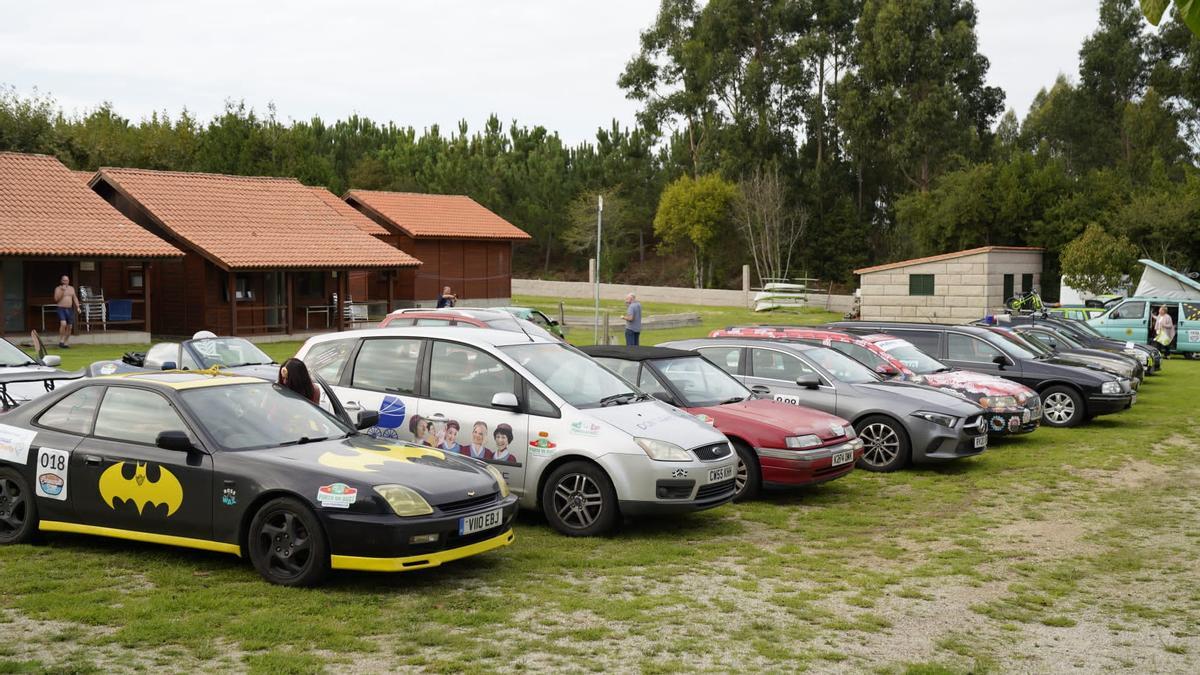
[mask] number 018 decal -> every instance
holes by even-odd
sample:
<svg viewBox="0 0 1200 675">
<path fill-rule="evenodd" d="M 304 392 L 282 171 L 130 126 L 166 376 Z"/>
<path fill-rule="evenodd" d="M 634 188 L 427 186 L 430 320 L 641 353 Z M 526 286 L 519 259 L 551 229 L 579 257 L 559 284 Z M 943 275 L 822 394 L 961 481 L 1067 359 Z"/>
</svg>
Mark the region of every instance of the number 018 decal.
<svg viewBox="0 0 1200 675">
<path fill-rule="evenodd" d="M 35 474 L 35 492 L 37 496 L 57 500 L 67 500 L 67 483 L 70 453 L 67 451 L 43 447 L 38 452 L 38 456 Z"/>
</svg>

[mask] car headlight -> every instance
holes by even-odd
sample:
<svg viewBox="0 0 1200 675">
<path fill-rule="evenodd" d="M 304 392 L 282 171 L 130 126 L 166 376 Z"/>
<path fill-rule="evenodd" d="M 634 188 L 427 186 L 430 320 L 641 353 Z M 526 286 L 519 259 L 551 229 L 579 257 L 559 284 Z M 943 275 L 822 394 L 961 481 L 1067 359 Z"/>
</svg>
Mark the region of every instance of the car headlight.
<svg viewBox="0 0 1200 675">
<path fill-rule="evenodd" d="M 817 446 L 821 444 L 821 440 L 817 435 L 811 434 L 800 436 L 790 436 L 785 438 L 786 447 L 791 448 L 809 448 Z"/>
<path fill-rule="evenodd" d="M 501 471 L 492 465 L 489 464 L 484 466 L 488 472 L 498 483 L 502 499 L 508 497 L 510 493 L 507 483 Z"/>
<path fill-rule="evenodd" d="M 979 400 L 979 404 L 983 407 L 998 411 L 1005 408 L 1012 408 L 1017 406 L 1017 400 L 1015 396 L 1008 395 L 1001 396 L 983 397 Z"/>
<path fill-rule="evenodd" d="M 691 461 L 691 456 L 680 446 L 664 441 L 646 438 L 635 438 L 636 443 L 642 448 L 651 459 L 659 461 Z"/>
<path fill-rule="evenodd" d="M 844 427 L 846 438 L 853 439 L 857 438 L 857 433 L 853 426 L 847 424 Z"/>
<path fill-rule="evenodd" d="M 1117 381 L 1107 381 L 1102 384 L 1101 390 L 1103 394 L 1120 394 L 1122 390 L 1121 383 Z"/>
<path fill-rule="evenodd" d="M 402 485 L 382 485 L 374 487 L 375 492 L 384 498 L 398 516 L 416 516 L 432 514 L 433 509 L 423 497 L 415 491 Z"/>
<path fill-rule="evenodd" d="M 911 414 L 914 416 L 939 425 L 949 428 L 953 428 L 957 422 L 957 418 L 951 415 L 941 413 L 926 411 L 918 411 Z"/>
</svg>

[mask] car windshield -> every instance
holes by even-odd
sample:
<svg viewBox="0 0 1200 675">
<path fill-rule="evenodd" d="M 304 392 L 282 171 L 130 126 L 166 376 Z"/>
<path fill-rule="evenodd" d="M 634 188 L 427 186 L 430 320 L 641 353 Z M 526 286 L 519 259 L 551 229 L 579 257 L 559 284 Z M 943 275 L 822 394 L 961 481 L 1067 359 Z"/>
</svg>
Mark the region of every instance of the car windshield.
<svg viewBox="0 0 1200 675">
<path fill-rule="evenodd" d="M 222 337 L 191 340 L 187 344 L 197 357 L 201 368 L 209 368 L 213 366 L 230 367 L 237 367 L 251 365 L 268 365 L 273 363 L 273 359 L 252 343 L 242 338 Z"/>
<path fill-rule="evenodd" d="M 804 355 L 840 381 L 852 384 L 860 384 L 880 381 L 880 377 L 869 368 L 842 353 L 829 348 L 821 347 L 804 351 Z"/>
<path fill-rule="evenodd" d="M 686 407 L 704 407 L 744 400 L 751 396 L 750 391 L 733 377 L 704 358 L 699 356 L 665 359 L 652 362 L 654 366 L 682 396 Z"/>
<path fill-rule="evenodd" d="M 927 374 L 949 370 L 951 369 L 941 362 L 916 348 L 913 344 L 901 339 L 890 339 L 876 342 L 875 345 L 887 352 L 902 363 L 913 372 L 919 374 Z"/>
<path fill-rule="evenodd" d="M 614 404 L 628 403 L 643 397 L 641 393 L 630 386 L 627 382 L 582 353 L 561 343 L 531 343 L 522 345 L 513 345 L 500 348 L 505 353 L 566 401 L 577 408 L 591 408 Z"/>
<path fill-rule="evenodd" d="M 1050 353 L 1048 350 L 1044 350 L 1013 334 L 990 328 L 985 339 L 995 346 L 1000 347 L 1018 358 L 1027 359 L 1035 359 Z"/>
<path fill-rule="evenodd" d="M 1080 349 L 1084 346 L 1066 331 L 1060 330 L 1051 331 L 1051 335 L 1053 339 L 1062 344 L 1062 346 L 1072 349 Z"/>
<path fill-rule="evenodd" d="M 1071 327 L 1079 331 L 1086 333 L 1095 337 L 1099 337 L 1103 338 L 1106 337 L 1090 324 L 1082 321 L 1072 322 Z"/>
<path fill-rule="evenodd" d="M 0 367 L 10 367 L 28 365 L 37 365 L 35 361 L 16 346 L 4 339 L 0 339 Z"/>
<path fill-rule="evenodd" d="M 260 383 L 200 387 L 181 391 L 180 396 L 184 404 L 222 449 L 232 451 L 288 446 L 347 436 L 354 433 L 352 429 L 306 399 L 285 388 L 264 381 Z"/>
</svg>

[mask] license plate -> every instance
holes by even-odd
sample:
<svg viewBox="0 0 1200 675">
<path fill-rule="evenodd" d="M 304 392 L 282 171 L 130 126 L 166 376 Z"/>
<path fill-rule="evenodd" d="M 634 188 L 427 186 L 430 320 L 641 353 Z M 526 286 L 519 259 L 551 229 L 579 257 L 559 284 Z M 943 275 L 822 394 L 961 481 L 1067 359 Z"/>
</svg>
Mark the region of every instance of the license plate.
<svg viewBox="0 0 1200 675">
<path fill-rule="evenodd" d="M 710 470 L 708 474 L 708 482 L 711 483 L 722 481 L 733 477 L 734 473 L 734 466 L 728 466 Z"/>
<path fill-rule="evenodd" d="M 844 451 L 833 454 L 832 459 L 832 466 L 839 466 L 853 461 L 853 450 L 849 451 Z"/>
<path fill-rule="evenodd" d="M 974 442 L 974 448 L 982 448 L 987 447 L 988 437 L 987 434 L 975 437 Z"/>
<path fill-rule="evenodd" d="M 485 530 L 501 525 L 503 520 L 503 509 L 495 509 L 495 510 L 475 515 L 464 517 L 459 520 L 459 535 L 466 535 Z"/>
<path fill-rule="evenodd" d="M 777 394 L 772 398 L 776 401 L 794 405 L 800 405 L 800 398 L 797 396 L 781 395 Z"/>
<path fill-rule="evenodd" d="M 1131 405 L 1136 404 L 1137 400 L 1137 394 L 1135 391 L 1132 395 L 1131 401 Z"/>
</svg>

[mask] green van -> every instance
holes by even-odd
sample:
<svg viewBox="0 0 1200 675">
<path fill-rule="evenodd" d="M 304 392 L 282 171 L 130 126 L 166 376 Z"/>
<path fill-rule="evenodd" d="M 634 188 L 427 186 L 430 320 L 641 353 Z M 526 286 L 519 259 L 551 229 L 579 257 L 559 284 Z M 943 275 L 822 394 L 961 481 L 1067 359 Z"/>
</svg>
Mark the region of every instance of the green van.
<svg viewBox="0 0 1200 675">
<path fill-rule="evenodd" d="M 1154 343 L 1153 318 L 1164 305 L 1176 326 L 1176 337 L 1170 348 L 1191 358 L 1200 352 L 1200 282 L 1172 269 L 1149 260 L 1140 260 L 1147 267 L 1134 296 L 1117 303 L 1103 314 L 1086 322 L 1109 338 L 1143 343 Z"/>
</svg>

